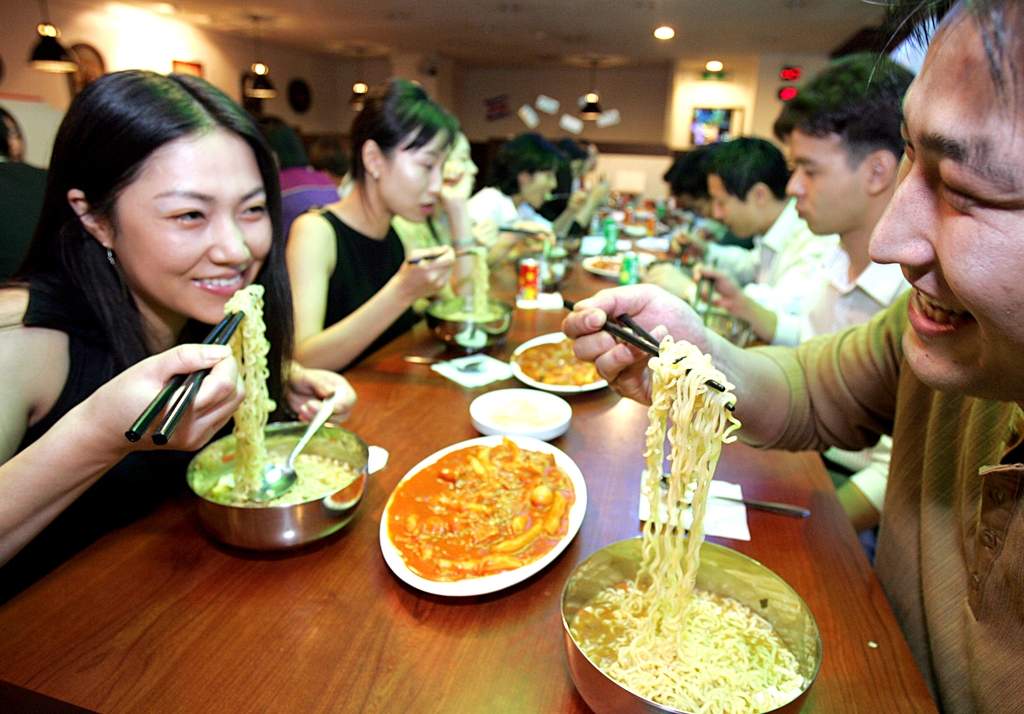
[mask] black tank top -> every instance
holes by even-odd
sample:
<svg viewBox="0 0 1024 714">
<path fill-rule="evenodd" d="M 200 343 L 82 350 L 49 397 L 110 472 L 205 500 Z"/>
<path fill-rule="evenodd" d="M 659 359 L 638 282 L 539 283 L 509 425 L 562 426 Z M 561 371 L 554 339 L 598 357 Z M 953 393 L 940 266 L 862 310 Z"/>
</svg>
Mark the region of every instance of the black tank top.
<svg viewBox="0 0 1024 714">
<path fill-rule="evenodd" d="M 336 237 L 337 255 L 336 265 L 329 281 L 324 328 L 328 327 L 348 316 L 375 295 L 399 270 L 405 258 L 404 249 L 394 229 L 390 228 L 384 240 L 375 240 L 351 228 L 330 211 L 325 209 L 320 212 L 332 227 Z M 420 318 L 410 307 L 397 319 L 362 353 L 354 360 L 353 364 L 410 329 Z"/>
<path fill-rule="evenodd" d="M 133 452 L 106 473 L 6 564 L 0 570 L 0 603 L 5 601 L 105 533 L 127 524 L 153 510 L 165 499 L 186 489 L 184 473 L 192 454 L 187 452 L 159 450 L 148 452 Z M 69 338 L 69 372 L 64 388 L 50 412 L 28 429 L 19 447 L 19 452 L 37 440 L 62 417 L 117 373 L 113 357 L 101 327 L 82 297 L 58 278 L 32 278 L 30 282 L 28 307 L 22 323 L 28 326 L 44 327 L 65 332 Z"/>
</svg>

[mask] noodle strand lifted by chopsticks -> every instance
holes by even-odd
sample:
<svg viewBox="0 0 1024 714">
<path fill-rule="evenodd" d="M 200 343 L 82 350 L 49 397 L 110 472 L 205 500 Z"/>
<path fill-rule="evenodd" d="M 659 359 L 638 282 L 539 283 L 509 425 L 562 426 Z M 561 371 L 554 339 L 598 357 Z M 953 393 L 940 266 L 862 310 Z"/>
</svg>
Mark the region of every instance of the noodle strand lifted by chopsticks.
<svg viewBox="0 0 1024 714">
<path fill-rule="evenodd" d="M 652 403 L 648 411 L 650 424 L 646 436 L 646 471 L 642 492 L 649 501 L 652 516 L 643 526 L 643 558 L 639 580 L 650 583 L 651 600 L 658 604 L 638 640 L 649 642 L 661 631 L 683 634 L 687 604 L 692 594 L 699 565 L 699 550 L 704 538 L 704 519 L 708 491 L 723 445 L 734 440 L 729 434 L 741 425 L 725 407 L 735 399 L 731 392 L 732 386 L 711 363 L 710 358 L 688 342 L 675 342 L 667 336 L 659 347 L 659 355 L 648 362 L 652 377 Z M 673 424 L 666 432 L 671 445 L 667 500 L 669 514 L 679 514 L 690 503 L 693 507 L 692 527 L 687 539 L 680 520 L 678 528 L 673 527 L 671 516 L 664 522 L 660 519 L 665 437 L 668 420 Z M 706 386 L 709 380 L 726 386 L 726 392 L 719 392 Z"/>
<path fill-rule="evenodd" d="M 234 435 L 237 441 L 235 460 L 235 490 L 247 498 L 260 488 L 267 459 L 265 444 L 265 429 L 269 415 L 277 406 L 269 397 L 267 383 L 269 372 L 267 361 L 269 344 L 265 337 L 265 324 L 263 318 L 263 286 L 254 284 L 236 292 L 225 305 L 225 313 L 242 312 L 246 315 L 230 342 L 245 388 L 245 398 L 234 414 Z"/>
<path fill-rule="evenodd" d="M 471 276 L 473 287 L 473 303 L 472 310 L 474 319 L 480 321 L 488 321 L 490 314 L 490 309 L 488 296 L 489 288 L 489 270 L 487 262 L 487 251 L 485 247 L 477 246 L 467 250 L 474 258 L 473 268 Z"/>
<path fill-rule="evenodd" d="M 609 676 L 642 697 L 683 711 L 719 714 L 746 714 L 767 711 L 791 700 L 803 689 L 797 661 L 768 623 L 736 600 L 695 589 L 708 493 L 722 445 L 740 424 L 725 407 L 734 400 L 733 386 L 695 346 L 666 337 L 649 365 L 652 375 L 652 397 L 646 441 L 646 467 L 642 497 L 648 498 L 651 515 L 642 532 L 642 559 L 636 580 L 603 590 L 576 614 L 573 634 L 586 655 Z M 661 483 L 666 435 L 671 444 L 666 511 Z M 683 530 L 682 510 L 692 503 L 693 517 L 689 538 Z M 706 386 L 711 379 L 727 387 L 724 394 Z"/>
</svg>

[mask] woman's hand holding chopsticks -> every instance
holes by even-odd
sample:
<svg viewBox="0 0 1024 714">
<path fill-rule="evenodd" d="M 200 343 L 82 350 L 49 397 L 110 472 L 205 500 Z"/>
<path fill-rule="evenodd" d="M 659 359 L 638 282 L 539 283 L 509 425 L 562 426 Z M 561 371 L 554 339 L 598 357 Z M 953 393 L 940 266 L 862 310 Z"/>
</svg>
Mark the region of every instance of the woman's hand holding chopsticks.
<svg viewBox="0 0 1024 714">
<path fill-rule="evenodd" d="M 98 391 L 97 396 L 111 384 L 136 371 L 141 374 L 123 387 L 125 401 L 132 399 L 134 406 L 121 421 L 121 426 L 145 411 L 155 395 L 177 376 L 199 374 L 208 371 L 196 389 L 195 395 L 182 411 L 180 420 L 173 430 L 168 430 L 167 448 L 183 450 L 194 450 L 201 447 L 229 420 L 244 397 L 244 388 L 230 346 L 211 344 L 206 345 L 186 344 L 150 357 L 127 370 Z M 182 393 L 179 389 L 172 394 L 167 406 L 145 428 L 137 446 L 148 449 L 161 445 L 146 436 L 158 429 Z M 121 436 L 127 451 L 133 450 L 127 439 Z"/>
</svg>

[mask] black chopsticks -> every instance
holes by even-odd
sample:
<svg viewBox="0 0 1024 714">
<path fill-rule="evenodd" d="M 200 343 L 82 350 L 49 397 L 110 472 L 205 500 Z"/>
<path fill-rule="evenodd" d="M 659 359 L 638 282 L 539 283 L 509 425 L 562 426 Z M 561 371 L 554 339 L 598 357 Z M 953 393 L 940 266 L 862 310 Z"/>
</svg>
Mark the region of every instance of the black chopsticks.
<svg viewBox="0 0 1024 714">
<path fill-rule="evenodd" d="M 419 256 L 405 261 L 409 264 L 415 264 L 427 260 L 433 260 L 439 258 L 444 253 L 440 253 L 435 255 Z M 469 248 L 464 248 L 453 251 L 456 257 L 467 255 L 473 250 Z"/>
<path fill-rule="evenodd" d="M 659 343 L 655 338 L 628 315 L 623 314 L 614 318 L 630 329 L 628 330 L 613 323 L 606 321 L 602 329 L 616 337 L 654 356 L 659 356 Z M 726 392 L 725 386 L 715 380 L 706 380 L 705 385 L 720 392 Z M 575 303 L 568 300 L 562 300 L 566 310 L 573 310 Z M 735 411 L 735 403 L 727 403 L 726 408 L 730 411 Z"/>
<path fill-rule="evenodd" d="M 177 389 L 186 383 L 185 388 L 153 435 L 154 444 L 163 445 L 167 443 L 194 397 L 202 381 L 210 370 L 206 369 L 189 375 L 174 375 L 161 391 L 142 413 L 125 435 L 129 441 L 136 442 L 141 439 Z M 203 344 L 226 344 L 243 318 L 244 313 L 230 313 L 204 339 Z"/>
</svg>

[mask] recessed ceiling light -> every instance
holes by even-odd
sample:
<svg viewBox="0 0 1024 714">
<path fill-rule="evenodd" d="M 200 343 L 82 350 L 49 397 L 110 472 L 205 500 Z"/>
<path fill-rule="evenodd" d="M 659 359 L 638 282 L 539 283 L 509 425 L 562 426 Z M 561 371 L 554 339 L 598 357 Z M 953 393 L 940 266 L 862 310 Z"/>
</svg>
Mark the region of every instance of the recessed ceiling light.
<svg viewBox="0 0 1024 714">
<path fill-rule="evenodd" d="M 717 60 L 711 60 L 706 63 L 705 69 L 710 72 L 719 72 L 723 70 L 724 66 L 722 62 Z"/>
<path fill-rule="evenodd" d="M 654 35 L 657 39 L 662 40 L 667 40 L 672 39 L 675 35 L 674 29 L 668 26 L 661 26 L 654 31 Z"/>
</svg>

